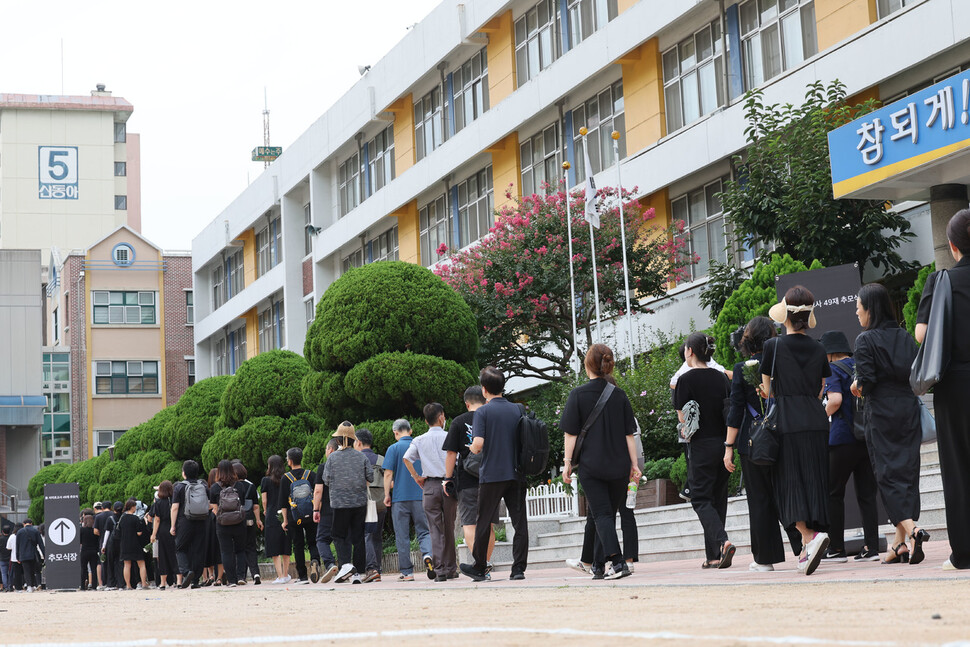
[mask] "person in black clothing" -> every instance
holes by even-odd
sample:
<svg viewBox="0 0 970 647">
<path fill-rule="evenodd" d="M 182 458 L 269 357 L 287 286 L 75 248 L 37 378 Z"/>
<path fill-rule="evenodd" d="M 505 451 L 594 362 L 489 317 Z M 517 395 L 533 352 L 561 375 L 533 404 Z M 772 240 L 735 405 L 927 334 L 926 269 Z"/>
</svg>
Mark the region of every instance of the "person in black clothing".
<svg viewBox="0 0 970 647">
<path fill-rule="evenodd" d="M 118 522 L 116 530 L 119 536 L 120 554 L 124 564 L 124 580 L 127 590 L 132 590 L 136 588 L 131 586 L 131 568 L 134 561 L 139 567 L 140 581 L 137 588 L 142 589 L 147 588 L 147 574 L 145 560 L 144 543 L 141 538 L 147 531 L 143 520 L 134 514 L 138 503 L 133 499 L 129 499 L 124 506 L 124 513 Z"/>
<path fill-rule="evenodd" d="M 23 574 L 28 593 L 41 585 L 41 563 L 46 552 L 43 539 L 39 530 L 32 523 L 29 518 L 24 521 L 24 526 L 16 532 L 16 544 L 17 558 L 23 569 Z"/>
<path fill-rule="evenodd" d="M 609 385 L 615 386 L 615 379 L 612 374 L 615 362 L 612 350 L 604 344 L 593 344 L 587 352 L 584 363 L 589 382 L 572 390 L 569 395 L 561 418 L 560 427 L 564 433 L 564 456 L 563 483 L 570 484 L 572 479 L 573 461 L 577 461 L 577 474 L 586 494 L 595 524 L 602 559 L 594 558 L 594 564 L 610 562 L 604 573 L 604 579 L 617 579 L 631 574 L 621 549 L 615 527 L 618 508 L 623 505 L 629 481 L 640 479 L 634 437 L 636 427 L 632 407 L 625 392 L 615 387 L 590 427 L 577 455 L 575 451 L 579 435 L 589 420 L 598 401 Z"/>
<path fill-rule="evenodd" d="M 970 336 L 956 333 L 959 324 L 970 321 L 970 209 L 962 209 L 951 218 L 946 229 L 950 252 L 956 264 L 947 271 L 952 293 L 951 327 L 953 331 L 946 370 L 932 392 L 937 426 L 937 438 L 945 507 L 947 533 L 951 554 L 942 566 L 944 570 L 959 569 L 970 569 L 970 472 L 967 468 L 970 463 L 970 409 L 966 407 L 967 395 L 970 391 Z M 927 278 L 919 305 L 915 335 L 917 342 L 924 343 L 938 276 L 937 271 Z"/>
<path fill-rule="evenodd" d="M 180 588 L 199 588 L 199 577 L 202 572 L 202 564 L 206 527 L 205 519 L 191 519 L 187 517 L 185 509 L 187 505 L 187 490 L 189 486 L 201 485 L 204 489 L 206 498 L 208 498 L 208 486 L 199 479 L 199 466 L 194 460 L 188 460 L 183 463 L 182 475 L 184 480 L 173 487 L 170 534 L 175 537 L 176 556 L 180 573 L 182 577 Z"/>
<path fill-rule="evenodd" d="M 319 580 L 321 573 L 319 555 L 316 544 L 316 525 L 313 520 L 312 493 L 316 480 L 314 472 L 302 468 L 303 451 L 299 448 L 292 448 L 287 451 L 287 463 L 291 471 L 281 481 L 279 508 L 282 509 L 283 519 L 282 527 L 287 533 L 291 543 L 299 580 L 296 584 L 305 584 L 309 582 L 304 549 L 309 548 L 311 559 L 309 578 L 315 583 Z M 311 502 L 309 515 L 297 518 L 295 502 L 291 502 L 291 494 L 295 481 L 305 479 L 309 483 Z"/>
<path fill-rule="evenodd" d="M 248 499 L 255 506 L 255 493 L 243 482 L 237 480 L 234 468 L 229 460 L 221 460 L 218 465 L 216 478 L 210 489 L 210 497 L 211 509 L 215 516 L 216 524 L 215 528 L 221 552 L 221 559 L 228 586 L 245 585 L 246 561 L 246 533 L 244 501 Z M 235 495 L 222 493 L 231 488 Z"/>
<path fill-rule="evenodd" d="M 802 285 L 789 288 L 783 300 L 769 309 L 769 316 L 776 322 L 784 324 L 787 335 L 766 341 L 761 365 L 762 377 L 762 392 L 776 399 L 780 451 L 775 467 L 775 492 L 781 521 L 785 529 L 796 528 L 802 536 L 803 549 L 797 565 L 798 570 L 809 576 L 816 570 L 829 545 L 828 529 L 828 451 L 829 421 L 821 402 L 825 381 L 831 372 L 824 349 L 817 341 L 807 336 L 805 330 L 815 327 L 814 295 Z"/>
<path fill-rule="evenodd" d="M 263 528 L 260 505 L 258 503 L 256 487 L 248 478 L 248 472 L 240 460 L 231 461 L 238 481 L 247 487 L 247 494 L 243 501 L 245 513 L 246 538 L 245 545 L 245 562 L 246 568 L 236 569 L 239 579 L 245 581 L 247 567 L 252 574 L 254 585 L 261 585 L 261 577 L 259 573 L 257 535 Z"/>
<path fill-rule="evenodd" d="M 110 516 L 112 516 L 111 507 L 111 502 L 95 503 L 94 533 L 98 536 L 99 544 L 99 555 L 104 556 L 104 551 L 105 527 Z M 99 564 L 99 579 L 103 588 L 109 586 L 110 576 L 114 576 L 107 561 L 104 561 Z"/>
<path fill-rule="evenodd" d="M 331 438 L 325 448 L 325 460 L 318 465 L 315 474 L 315 480 L 313 500 L 313 519 L 317 526 L 316 541 L 317 550 L 322 562 L 323 570 L 320 581 L 326 583 L 333 579 L 338 573 L 335 555 L 331 549 L 334 539 L 332 535 L 333 521 L 333 509 L 330 503 L 329 488 L 324 481 L 323 476 L 327 459 L 340 447 L 337 438 Z"/>
<path fill-rule="evenodd" d="M 885 558 L 886 563 L 920 563 L 924 560 L 923 542 L 929 540 L 929 533 L 916 525 L 920 514 L 920 496 L 919 485 L 921 428 L 919 402 L 908 383 L 911 369 L 917 353 L 916 341 L 895 321 L 890 296 L 885 287 L 879 284 L 867 284 L 860 289 L 857 302 L 857 314 L 864 331 L 856 338 L 856 379 L 852 386 L 853 395 L 865 398 L 865 435 L 873 468 L 886 510 L 895 528 L 895 538 Z M 907 546 L 907 538 L 913 542 L 911 551 Z"/>
<path fill-rule="evenodd" d="M 729 540 L 724 525 L 726 521 L 728 474 L 724 461 L 727 425 L 724 416 L 724 402 L 729 394 L 729 383 L 723 372 L 707 367 L 715 349 L 714 339 L 702 333 L 691 333 L 686 342 L 685 357 L 691 369 L 680 377 L 675 392 L 675 408 L 682 426 L 681 436 L 686 438 L 690 460 L 688 464 L 688 481 L 691 485 L 691 504 L 704 530 L 706 559 L 702 567 L 724 569 L 731 566 L 736 548 Z M 689 402 L 695 411 L 688 415 Z M 695 414 L 696 424 L 690 420 Z"/>
<path fill-rule="evenodd" d="M 741 466 L 749 513 L 751 548 L 754 559 L 748 570 L 755 571 L 774 571 L 774 564 L 785 562 L 785 551 L 779 528 L 779 515 L 774 495 L 773 468 L 754 464 L 749 459 L 748 439 L 752 420 L 764 414 L 765 406 L 755 387 L 747 382 L 744 376 L 744 361 L 734 365 L 723 462 L 728 472 L 735 472 L 734 453 L 735 446 L 740 456 Z M 752 319 L 745 327 L 740 344 L 741 353 L 757 363 L 761 361 L 764 344 L 767 340 L 776 337 L 775 326 L 768 317 L 760 316 Z M 801 535 L 793 529 L 787 533 L 796 556 L 801 550 Z"/>
<path fill-rule="evenodd" d="M 110 590 L 124 587 L 121 559 L 117 541 L 112 539 L 112 535 L 117 531 L 117 527 L 123 512 L 123 502 L 117 501 L 111 506 L 112 510 L 106 520 L 104 536 L 102 542 L 102 549 L 109 578 L 103 582 L 104 586 Z"/>
<path fill-rule="evenodd" d="M 81 590 L 94 590 L 101 587 L 98 570 L 99 562 L 99 540 L 94 531 L 95 515 L 84 514 L 81 519 L 80 536 L 80 554 L 82 578 Z"/>
<path fill-rule="evenodd" d="M 278 584 L 285 583 L 289 579 L 290 544 L 289 539 L 278 518 L 281 484 L 285 465 L 282 457 L 273 454 L 268 460 L 266 476 L 262 479 L 260 486 L 262 507 L 265 512 L 264 541 L 265 557 L 272 559 L 277 575 L 273 583 Z"/>
<path fill-rule="evenodd" d="M 205 549 L 203 565 L 205 568 L 203 586 L 221 586 L 228 583 L 222 561 L 221 550 L 216 530 L 215 513 L 210 509 L 206 523 L 206 530 Z M 210 491 L 217 479 L 218 468 L 212 468 L 209 472 L 207 481 Z"/>
<path fill-rule="evenodd" d="M 11 525 L 2 525 L 0 528 L 0 578 L 2 578 L 2 591 L 8 591 L 12 590 L 10 576 L 12 551 L 7 545 L 10 539 Z"/>
<path fill-rule="evenodd" d="M 157 542 L 158 553 L 157 558 L 157 566 L 159 573 L 159 590 L 165 590 L 167 586 L 174 584 L 173 579 L 180 585 L 181 575 L 178 571 L 175 544 L 175 540 L 171 533 L 171 512 L 173 489 L 172 481 L 163 480 L 158 488 L 158 498 L 153 504 L 149 512 L 152 518 L 152 529 L 151 542 Z"/>
</svg>

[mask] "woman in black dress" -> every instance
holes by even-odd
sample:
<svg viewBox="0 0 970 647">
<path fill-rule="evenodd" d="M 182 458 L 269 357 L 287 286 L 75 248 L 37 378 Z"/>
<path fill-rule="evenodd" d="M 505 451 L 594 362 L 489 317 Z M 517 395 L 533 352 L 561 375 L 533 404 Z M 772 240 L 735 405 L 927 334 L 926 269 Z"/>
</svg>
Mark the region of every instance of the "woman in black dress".
<svg viewBox="0 0 970 647">
<path fill-rule="evenodd" d="M 765 342 L 761 366 L 763 391 L 776 399 L 780 450 L 774 471 L 775 496 L 781 522 L 786 529 L 796 529 L 801 535 L 803 547 L 796 567 L 807 576 L 815 571 L 830 542 L 826 531 L 828 524 L 828 449 L 829 421 L 820 399 L 826 378 L 831 372 L 825 351 L 817 341 L 807 336 L 805 331 L 816 326 L 813 310 L 814 296 L 808 289 L 799 285 L 789 289 L 782 301 L 770 309 L 769 316 L 776 322 L 784 324 L 787 334 Z"/>
<path fill-rule="evenodd" d="M 206 523 L 205 556 L 203 562 L 205 569 L 203 586 L 221 586 L 229 583 L 225 578 L 225 574 L 221 556 L 221 551 L 216 533 L 216 523 L 214 511 L 210 510 Z M 217 468 L 212 468 L 209 473 L 207 482 L 210 492 L 217 479 Z"/>
<path fill-rule="evenodd" d="M 286 469 L 284 460 L 279 455 L 274 455 L 268 458 L 267 473 L 260 485 L 262 508 L 265 512 L 264 533 L 264 545 L 266 557 L 272 559 L 278 577 L 273 583 L 282 583 L 289 572 L 290 553 L 291 549 L 287 533 L 283 530 L 278 515 L 278 506 L 274 503 L 279 501 L 280 494 L 281 480 Z"/>
<path fill-rule="evenodd" d="M 147 571 L 145 561 L 144 543 L 141 538 L 147 531 L 143 520 L 135 515 L 136 503 L 135 499 L 128 499 L 124 507 L 124 512 L 118 522 L 117 530 L 119 534 L 121 558 L 124 564 L 123 571 L 124 580 L 127 590 L 132 590 L 130 575 L 132 562 L 136 562 L 139 568 L 140 582 L 137 586 L 138 590 L 147 588 Z"/>
<path fill-rule="evenodd" d="M 629 482 L 640 478 L 634 436 L 636 428 L 632 407 L 625 392 L 615 387 L 613 351 L 604 344 L 592 344 L 585 357 L 585 368 L 590 381 L 570 391 L 562 416 L 560 427 L 564 433 L 564 463 L 563 480 L 567 485 L 571 482 L 572 464 L 577 439 L 608 384 L 614 387 L 600 413 L 590 426 L 581 448 L 577 472 L 586 494 L 599 540 L 593 565 L 611 563 L 604 571 L 604 579 L 618 579 L 631 574 L 620 547 L 616 530 L 616 518 L 619 507 L 623 505 Z"/>
<path fill-rule="evenodd" d="M 159 590 L 165 590 L 171 583 L 171 578 L 177 576 L 177 584 L 181 585 L 182 578 L 177 566 L 175 543 L 175 538 L 171 534 L 171 499 L 173 492 L 173 485 L 171 481 L 165 480 L 158 487 L 158 498 L 152 506 L 149 513 L 153 519 L 153 528 L 150 542 L 158 542 L 157 566 L 160 579 Z"/>
<path fill-rule="evenodd" d="M 970 463 L 970 411 L 967 407 L 967 400 L 970 393 L 970 336 L 958 333 L 958 323 L 970 322 L 970 210 L 964 209 L 955 214 L 948 223 L 947 234 L 950 252 L 957 264 L 947 271 L 952 291 L 952 333 L 949 361 L 942 379 L 934 388 L 934 404 L 937 427 L 937 435 L 948 535 L 951 553 L 943 565 L 944 570 L 957 569 L 970 569 L 970 472 L 967 468 Z M 927 279 L 919 306 L 915 335 L 918 342 L 924 342 L 938 273 L 933 273 Z"/>
<path fill-rule="evenodd" d="M 82 583 L 81 590 L 89 589 L 94 590 L 101 588 L 98 575 L 99 555 L 99 538 L 94 531 L 94 515 L 85 512 L 81 518 L 80 536 Z"/>
<path fill-rule="evenodd" d="M 749 514 L 749 523 L 752 555 L 754 559 L 748 570 L 761 572 L 774 571 L 774 564 L 785 562 L 785 550 L 779 527 L 779 515 L 774 494 L 773 471 L 771 467 L 754 464 L 748 458 L 748 442 L 750 427 L 754 418 L 764 414 L 765 406 L 756 389 L 744 377 L 744 361 L 734 365 L 723 462 L 728 472 L 735 472 L 734 448 L 739 452 Z M 777 336 L 775 324 L 767 317 L 761 316 L 752 319 L 745 327 L 740 344 L 741 353 L 751 360 L 761 362 L 765 342 Z M 801 549 L 801 535 L 793 530 L 787 533 L 797 555 Z"/>
<path fill-rule="evenodd" d="M 899 326 L 893 314 L 891 299 L 885 287 L 878 284 L 867 284 L 860 289 L 857 301 L 857 315 L 864 330 L 857 338 L 854 356 L 856 363 L 856 378 L 852 385 L 852 394 L 864 398 L 865 435 L 877 483 L 890 520 L 896 528 L 894 540 L 883 563 L 920 563 L 924 558 L 922 543 L 929 539 L 929 533 L 915 525 L 920 513 L 919 479 L 921 432 L 919 403 L 909 384 L 909 377 L 917 349 L 913 338 Z M 906 546 L 907 537 L 913 541 L 912 551 Z"/>
<path fill-rule="evenodd" d="M 726 438 L 726 422 L 724 416 L 724 402 L 730 393 L 728 380 L 722 371 L 707 367 L 715 349 L 714 338 L 701 333 L 692 333 L 686 341 L 685 358 L 691 369 L 678 379 L 674 397 L 674 405 L 681 423 L 689 426 L 687 411 L 690 402 L 695 403 L 698 413 L 696 430 L 688 439 L 685 428 L 680 434 L 686 438 L 690 459 L 688 463 L 688 480 L 691 490 L 691 504 L 704 530 L 706 560 L 701 567 L 725 569 L 731 566 L 736 547 L 729 541 L 725 526 L 727 504 L 728 474 L 723 461 Z"/>
</svg>

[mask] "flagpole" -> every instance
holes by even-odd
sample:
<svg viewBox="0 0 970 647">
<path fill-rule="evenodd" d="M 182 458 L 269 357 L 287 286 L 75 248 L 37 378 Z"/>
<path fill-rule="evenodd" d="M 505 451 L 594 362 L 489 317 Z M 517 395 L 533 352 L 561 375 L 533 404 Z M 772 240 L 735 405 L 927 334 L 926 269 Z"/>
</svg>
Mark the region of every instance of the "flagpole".
<svg viewBox="0 0 970 647">
<path fill-rule="evenodd" d="M 620 135 L 619 131 L 613 131 L 611 135 L 613 140 L 613 147 L 616 159 L 618 184 L 619 211 L 621 232 L 622 255 L 624 282 L 628 349 L 630 354 L 631 368 L 635 368 L 635 355 L 633 345 L 633 330 L 630 300 L 630 292 L 628 274 L 627 251 L 625 233 L 625 225 L 619 150 L 618 143 Z"/>
<path fill-rule="evenodd" d="M 589 224 L 593 278 L 595 310 L 596 336 L 597 343 L 602 343 L 601 325 L 600 306 L 597 271 L 595 253 L 594 229 L 592 218 L 587 218 Z M 586 208 L 588 214 L 590 201 L 595 200 L 595 192 L 590 191 L 591 168 L 588 159 L 588 145 L 586 137 L 588 131 L 585 127 L 581 127 L 580 132 L 584 145 L 584 154 L 586 158 L 587 189 L 586 194 Z"/>
<path fill-rule="evenodd" d="M 575 293 L 573 263 L 573 254 L 571 220 L 571 212 L 569 200 L 569 192 L 568 171 L 570 167 L 570 163 L 566 160 L 562 165 L 564 176 L 564 187 L 567 216 L 567 226 L 570 280 L 570 312 L 571 316 L 573 351 L 569 359 L 570 366 L 575 373 L 579 374 L 578 347 L 576 328 L 575 299 Z"/>
</svg>

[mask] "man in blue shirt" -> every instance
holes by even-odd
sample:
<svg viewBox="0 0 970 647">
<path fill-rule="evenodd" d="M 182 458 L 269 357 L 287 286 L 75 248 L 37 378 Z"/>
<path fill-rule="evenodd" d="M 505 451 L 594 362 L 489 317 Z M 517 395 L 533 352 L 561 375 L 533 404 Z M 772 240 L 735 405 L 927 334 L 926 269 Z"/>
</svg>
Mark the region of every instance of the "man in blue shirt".
<svg viewBox="0 0 970 647">
<path fill-rule="evenodd" d="M 527 564 L 529 541 L 526 508 L 526 483 L 518 474 L 518 424 L 523 412 L 519 406 L 502 397 L 505 386 L 505 376 L 494 367 L 488 366 L 480 372 L 480 381 L 486 404 L 475 411 L 473 422 L 473 441 L 469 451 L 483 454 L 479 477 L 479 513 L 472 553 L 474 564 L 461 564 L 460 571 L 477 582 L 491 579 L 486 572 L 488 542 L 491 529 L 491 520 L 503 498 L 514 530 L 513 547 L 513 562 L 510 580 L 523 580 Z"/>
<path fill-rule="evenodd" d="M 431 554 L 431 544 L 426 517 L 422 506 L 423 490 L 414 480 L 404 465 L 403 458 L 412 440 L 412 430 L 408 421 L 404 419 L 394 420 L 392 427 L 396 442 L 388 448 L 382 465 L 384 473 L 385 506 L 390 507 L 398 554 L 400 574 L 398 581 L 413 581 L 413 565 L 410 555 L 410 526 L 412 522 L 427 571 L 433 577 L 433 564 Z M 420 471 L 420 460 L 413 464 L 416 471 Z"/>
</svg>

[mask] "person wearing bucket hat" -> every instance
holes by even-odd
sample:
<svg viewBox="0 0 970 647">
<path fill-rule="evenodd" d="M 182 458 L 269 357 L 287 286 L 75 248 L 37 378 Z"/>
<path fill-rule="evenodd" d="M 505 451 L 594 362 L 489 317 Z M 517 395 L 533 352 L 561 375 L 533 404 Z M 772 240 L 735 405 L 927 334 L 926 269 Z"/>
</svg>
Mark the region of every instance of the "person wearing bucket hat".
<svg viewBox="0 0 970 647">
<path fill-rule="evenodd" d="M 355 430 L 351 422 L 345 421 L 335 430 L 334 437 L 338 443 L 338 450 L 333 452 L 324 465 L 323 482 L 329 489 L 330 503 L 333 510 L 332 533 L 340 567 L 335 579 L 338 584 L 350 581 L 355 584 L 361 583 L 366 566 L 365 525 L 367 502 L 367 488 L 373 477 L 373 468 L 366 456 L 354 448 Z"/>
<path fill-rule="evenodd" d="M 854 476 L 856 499 L 860 510 L 866 545 L 855 558 L 856 561 L 878 561 L 878 513 L 876 505 L 876 483 L 866 442 L 853 431 L 859 428 L 863 412 L 855 406 L 855 399 L 850 391 L 855 371 L 855 363 L 848 340 L 842 331 L 826 331 L 819 339 L 828 357 L 832 374 L 826 381 L 824 403 L 830 419 L 829 446 L 829 483 L 830 547 L 822 559 L 828 562 L 847 562 L 844 543 L 845 489 L 850 476 Z"/>
<path fill-rule="evenodd" d="M 829 538 L 825 531 L 828 527 L 828 445 L 829 423 L 820 399 L 825 380 L 832 373 L 824 350 L 818 342 L 805 334 L 806 330 L 817 325 L 813 310 L 814 296 L 805 286 L 797 285 L 788 290 L 781 301 L 769 310 L 769 315 L 776 323 L 783 323 L 787 334 L 765 342 L 761 367 L 764 392 L 775 398 L 780 449 L 776 465 L 775 491 L 781 523 L 787 528 L 796 528 L 801 535 L 803 547 L 798 560 L 798 570 L 809 576 L 814 572 L 828 547 Z"/>
</svg>

